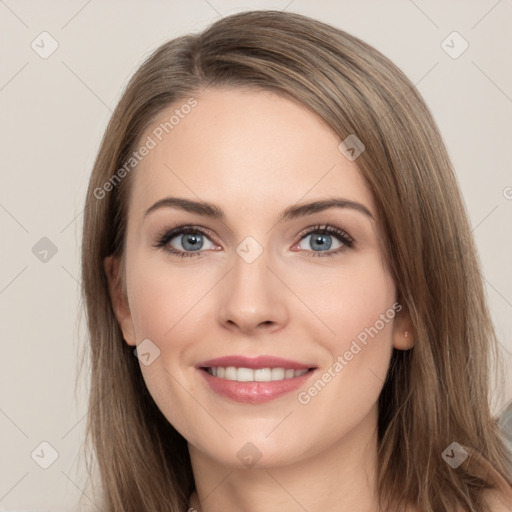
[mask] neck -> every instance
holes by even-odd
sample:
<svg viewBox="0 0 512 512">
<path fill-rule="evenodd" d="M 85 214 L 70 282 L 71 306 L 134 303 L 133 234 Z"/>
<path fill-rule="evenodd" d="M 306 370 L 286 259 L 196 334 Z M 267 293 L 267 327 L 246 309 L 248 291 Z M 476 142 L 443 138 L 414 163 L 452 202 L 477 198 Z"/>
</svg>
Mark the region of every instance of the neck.
<svg viewBox="0 0 512 512">
<path fill-rule="evenodd" d="M 278 509 L 283 512 L 294 512 L 301 509 L 311 512 L 334 510 L 341 512 L 375 512 L 379 510 L 375 496 L 377 457 L 376 409 L 372 409 L 368 416 L 343 437 L 336 445 L 327 447 L 311 456 L 302 458 L 286 465 L 272 465 L 262 468 L 242 468 L 223 465 L 199 451 L 189 444 L 189 448 L 196 486 L 190 500 L 191 512 L 203 512 L 230 511 L 261 512 Z"/>
</svg>

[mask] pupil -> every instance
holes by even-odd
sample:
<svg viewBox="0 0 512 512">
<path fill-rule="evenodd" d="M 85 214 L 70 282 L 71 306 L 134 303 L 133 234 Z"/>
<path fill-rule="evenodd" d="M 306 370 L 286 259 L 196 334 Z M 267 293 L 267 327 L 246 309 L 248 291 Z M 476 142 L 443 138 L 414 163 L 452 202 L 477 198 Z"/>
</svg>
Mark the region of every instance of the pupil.
<svg viewBox="0 0 512 512">
<path fill-rule="evenodd" d="M 198 250 L 201 242 L 200 238 L 201 236 L 202 235 L 192 234 L 185 237 L 184 247 L 187 249 L 196 250 Z"/>
<path fill-rule="evenodd" d="M 331 245 L 331 243 L 326 239 L 331 235 L 319 235 L 314 238 L 313 237 L 314 243 L 316 246 L 317 244 L 317 248 L 325 249 L 329 249 Z"/>
</svg>

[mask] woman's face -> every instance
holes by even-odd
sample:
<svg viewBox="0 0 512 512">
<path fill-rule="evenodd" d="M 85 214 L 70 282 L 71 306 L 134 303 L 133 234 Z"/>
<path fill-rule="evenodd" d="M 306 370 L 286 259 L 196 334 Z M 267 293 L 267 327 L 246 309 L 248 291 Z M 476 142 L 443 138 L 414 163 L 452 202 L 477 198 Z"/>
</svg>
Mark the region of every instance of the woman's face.
<svg viewBox="0 0 512 512">
<path fill-rule="evenodd" d="M 385 265 L 375 204 L 351 154 L 338 149 L 341 141 L 320 119 L 300 105 L 269 92 L 237 88 L 217 88 L 196 95 L 194 108 L 183 108 L 187 100 L 168 108 L 143 136 L 140 144 L 154 145 L 133 172 L 128 216 L 126 250 L 126 302 L 113 294 L 116 312 L 127 344 L 138 345 L 141 370 L 150 393 L 169 422 L 188 440 L 191 451 L 222 465 L 270 467 L 305 460 L 376 428 L 377 402 L 388 368 L 392 347 L 407 348 L 405 312 L 397 302 L 396 287 Z M 181 113 L 170 129 L 161 127 L 177 110 Z M 106 267 L 111 279 L 118 263 L 108 258 Z M 322 207 L 323 202 L 336 200 L 340 206 Z M 187 225 L 183 232 L 171 231 Z"/>
</svg>

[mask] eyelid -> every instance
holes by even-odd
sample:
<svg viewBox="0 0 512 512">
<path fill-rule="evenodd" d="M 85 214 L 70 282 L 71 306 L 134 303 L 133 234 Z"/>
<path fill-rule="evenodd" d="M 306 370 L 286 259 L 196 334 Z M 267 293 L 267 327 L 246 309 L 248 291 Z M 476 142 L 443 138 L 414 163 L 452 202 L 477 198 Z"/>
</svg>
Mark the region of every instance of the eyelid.
<svg viewBox="0 0 512 512">
<path fill-rule="evenodd" d="M 314 251 L 310 250 L 302 251 L 306 257 L 317 257 L 324 258 L 333 257 L 352 249 L 356 246 L 354 238 L 343 229 L 331 224 L 319 225 L 311 226 L 302 231 L 303 234 L 294 246 L 298 245 L 301 241 L 315 233 L 327 234 L 336 238 L 337 238 L 342 245 L 338 249 L 323 251 Z"/>
<path fill-rule="evenodd" d="M 170 226 L 159 231 L 156 237 L 157 242 L 151 245 L 155 247 L 162 247 L 169 243 L 170 240 L 184 233 L 198 233 L 207 237 L 218 245 L 220 245 L 216 240 L 215 234 L 207 228 L 203 226 L 195 224 L 178 224 L 175 226 Z"/>
<path fill-rule="evenodd" d="M 325 223 L 327 224 L 318 224 L 305 228 L 301 233 L 305 235 L 299 234 L 300 240 L 302 240 L 313 233 L 322 232 L 335 235 L 342 236 L 347 239 L 347 241 L 353 244 L 356 242 L 349 233 L 343 229 L 331 224 Z"/>
<path fill-rule="evenodd" d="M 212 249 L 192 251 L 186 251 L 166 248 L 171 240 L 185 233 L 194 233 L 203 235 L 210 239 L 214 243 L 221 245 L 216 241 L 216 237 L 211 230 L 200 225 L 194 224 L 178 224 L 178 225 L 161 230 L 156 242 L 152 245 L 157 248 L 162 248 L 171 254 L 180 256 L 197 257 L 202 256 L 204 252 L 212 251 Z M 307 237 L 315 233 L 327 234 L 336 238 L 342 243 L 342 247 L 335 250 L 319 251 L 307 251 L 301 250 L 300 252 L 310 253 L 307 256 L 322 257 L 332 256 L 352 248 L 356 245 L 353 237 L 343 229 L 331 224 L 316 224 L 303 229 L 298 236 L 298 240 L 293 245 L 294 247 Z"/>
</svg>

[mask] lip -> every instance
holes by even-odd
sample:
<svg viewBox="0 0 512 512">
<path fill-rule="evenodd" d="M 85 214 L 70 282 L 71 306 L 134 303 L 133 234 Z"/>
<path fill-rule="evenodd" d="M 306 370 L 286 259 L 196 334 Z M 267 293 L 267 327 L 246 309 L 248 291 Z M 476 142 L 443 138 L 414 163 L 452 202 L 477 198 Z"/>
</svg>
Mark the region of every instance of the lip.
<svg viewBox="0 0 512 512">
<path fill-rule="evenodd" d="M 304 369 L 316 368 L 316 365 L 312 364 L 302 363 L 273 356 L 267 355 L 262 355 L 252 358 L 240 355 L 232 355 L 208 360 L 200 363 L 195 368 L 220 367 L 227 367 L 231 366 L 248 368 L 252 369 L 263 368 L 279 368 L 299 370 Z"/>
<path fill-rule="evenodd" d="M 201 362 L 196 368 L 213 391 L 220 395 L 237 402 L 251 404 L 259 404 L 270 401 L 289 393 L 304 385 L 309 378 L 316 373 L 317 367 L 311 364 L 306 364 L 271 356 L 264 355 L 253 358 L 242 356 L 234 356 L 222 357 Z M 279 368 L 300 370 L 305 369 L 312 370 L 299 377 L 295 377 L 278 381 L 260 382 L 239 382 L 216 377 L 208 373 L 205 368 L 234 366 L 254 369 L 259 368 Z"/>
<path fill-rule="evenodd" d="M 212 390 L 220 395 L 241 403 L 259 404 L 273 400 L 295 390 L 304 384 L 317 370 L 313 370 L 299 377 L 295 377 L 278 381 L 262 382 L 243 382 L 233 381 L 213 376 L 203 369 L 198 370 Z"/>
</svg>

